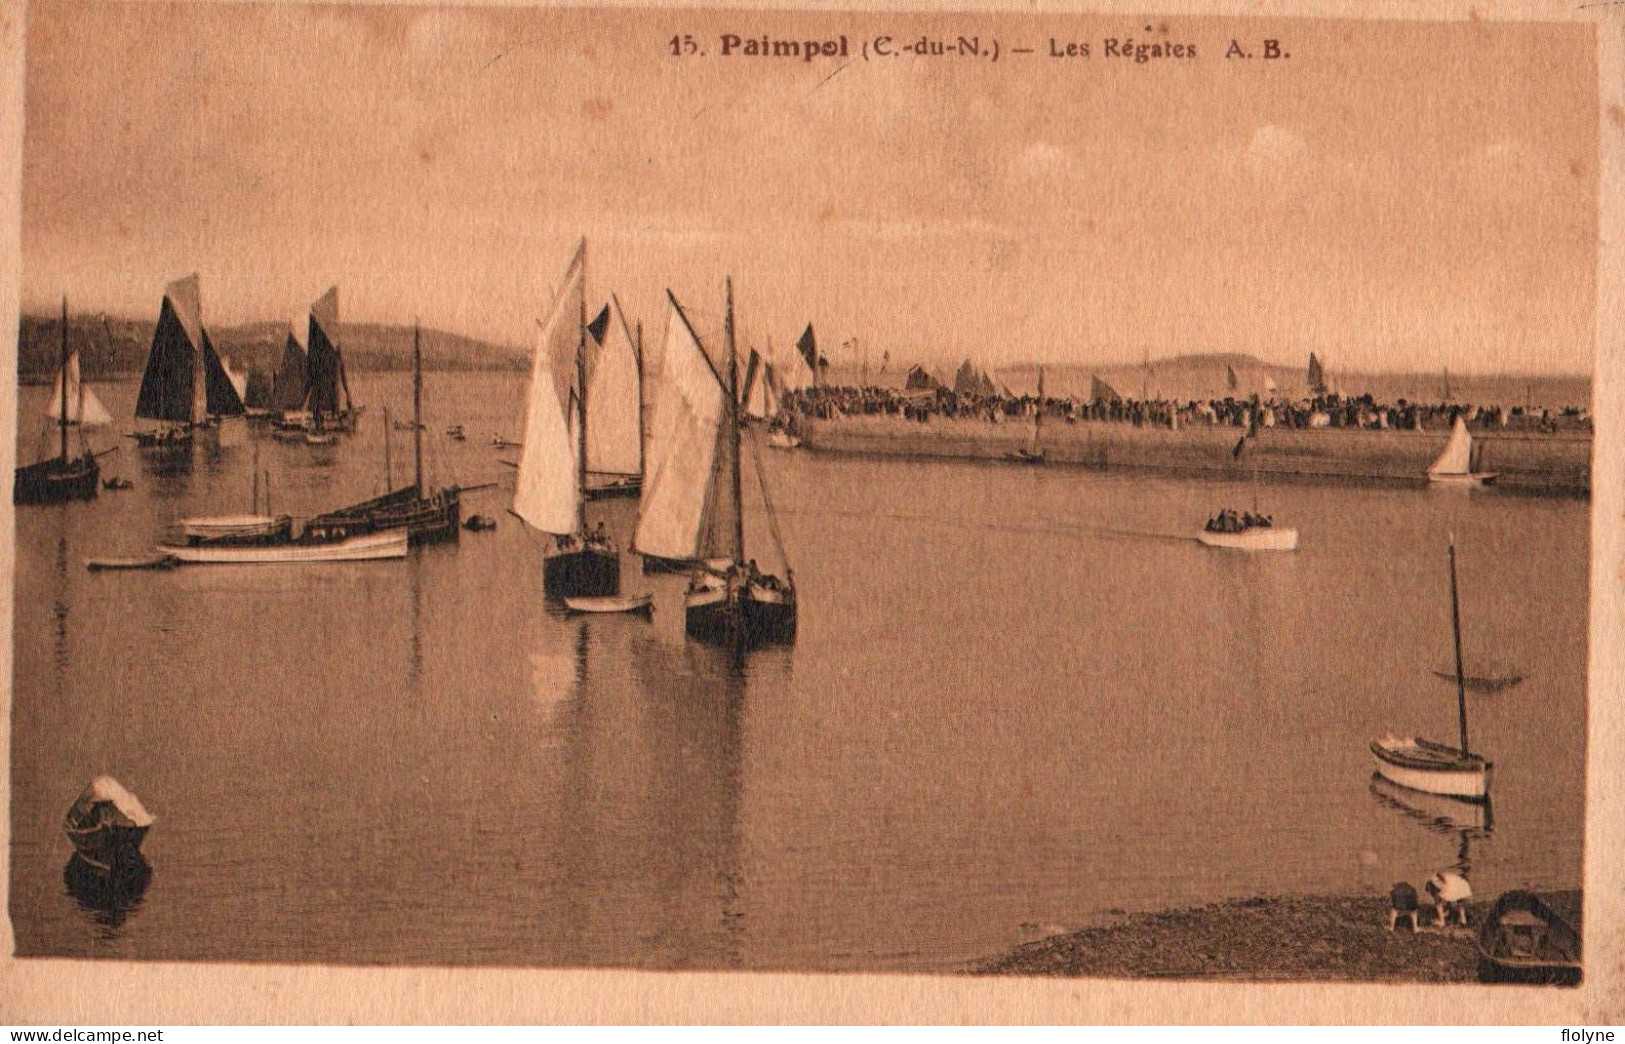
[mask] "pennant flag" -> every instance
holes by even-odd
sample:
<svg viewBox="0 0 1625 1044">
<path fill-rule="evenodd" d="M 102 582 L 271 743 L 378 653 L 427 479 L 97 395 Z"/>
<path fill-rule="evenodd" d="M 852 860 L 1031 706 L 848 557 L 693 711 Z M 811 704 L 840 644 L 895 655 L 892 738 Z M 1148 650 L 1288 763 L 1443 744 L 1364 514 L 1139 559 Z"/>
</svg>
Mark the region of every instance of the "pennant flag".
<svg viewBox="0 0 1625 1044">
<path fill-rule="evenodd" d="M 797 347 L 806 361 L 808 366 L 816 372 L 820 365 L 827 365 L 827 362 L 821 363 L 817 351 L 813 327 L 810 322 L 797 342 Z"/>
<path fill-rule="evenodd" d="M 610 316 L 610 307 L 606 304 L 598 315 L 588 324 L 587 329 L 596 344 L 602 345 Z"/>
</svg>

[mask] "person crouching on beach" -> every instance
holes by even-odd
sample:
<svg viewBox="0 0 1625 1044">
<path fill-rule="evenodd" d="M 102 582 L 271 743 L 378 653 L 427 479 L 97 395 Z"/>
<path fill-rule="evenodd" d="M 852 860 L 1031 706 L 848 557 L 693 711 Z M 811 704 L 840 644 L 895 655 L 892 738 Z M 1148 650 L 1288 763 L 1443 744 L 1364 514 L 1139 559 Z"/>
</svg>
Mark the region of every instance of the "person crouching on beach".
<svg viewBox="0 0 1625 1044">
<path fill-rule="evenodd" d="M 1413 935 L 1419 931 L 1419 906 L 1418 895 L 1414 887 L 1405 882 L 1397 882 L 1389 892 L 1390 906 L 1388 913 L 1388 931 L 1393 932 L 1401 919 L 1409 918 Z"/>
</svg>

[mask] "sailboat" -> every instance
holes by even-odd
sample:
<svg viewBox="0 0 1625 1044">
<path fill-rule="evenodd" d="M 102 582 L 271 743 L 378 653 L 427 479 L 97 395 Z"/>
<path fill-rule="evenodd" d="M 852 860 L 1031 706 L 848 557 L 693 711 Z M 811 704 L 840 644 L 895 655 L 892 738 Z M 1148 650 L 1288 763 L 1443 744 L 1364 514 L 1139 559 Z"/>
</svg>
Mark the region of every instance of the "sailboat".
<svg viewBox="0 0 1625 1044">
<path fill-rule="evenodd" d="M 69 353 L 67 342 L 67 313 L 65 297 L 62 308 L 61 362 L 48 415 L 55 419 L 59 434 L 58 456 L 14 469 L 13 504 L 57 503 L 75 499 L 93 499 L 97 494 L 100 470 L 95 455 L 86 447 L 78 458 L 69 458 L 68 428 L 75 423 L 84 426 L 109 423 L 112 418 L 81 381 L 77 353 Z"/>
<path fill-rule="evenodd" d="M 588 335 L 585 300 L 586 239 L 582 240 L 541 328 L 528 391 L 525 432 L 519 458 L 511 511 L 527 524 L 553 537 L 544 549 L 543 576 L 545 593 L 555 598 L 617 594 L 620 578 L 619 555 L 600 527 L 598 532 L 588 534 L 586 519 L 588 413 L 586 340 Z M 574 425 L 565 417 L 574 412 Z"/>
<path fill-rule="evenodd" d="M 287 333 L 281 365 L 272 375 L 271 405 L 279 422 L 302 430 L 303 423 L 299 416 L 302 412 L 308 381 L 308 368 L 305 350 L 297 341 L 294 331 L 290 329 Z"/>
<path fill-rule="evenodd" d="M 285 543 L 292 538 L 292 516 L 271 514 L 269 473 L 267 471 L 264 491 L 265 511 L 260 513 L 260 472 L 256 442 L 252 467 L 252 487 L 250 511 L 246 514 L 184 518 L 180 523 L 183 536 L 189 545 L 225 545 L 229 544 L 258 545 Z"/>
<path fill-rule="evenodd" d="M 787 569 L 784 580 L 758 572 L 754 561 L 745 557 L 742 505 L 741 414 L 736 363 L 732 283 L 726 285 L 725 339 L 727 357 L 715 366 L 671 291 L 669 301 L 688 334 L 674 354 L 670 342 L 665 362 L 668 397 L 662 400 L 661 410 L 675 415 L 675 427 L 683 433 L 652 479 L 639 520 L 636 544 L 641 552 L 698 562 L 685 595 L 685 632 L 693 638 L 739 650 L 767 642 L 793 643 L 797 628 L 797 597 L 792 573 Z M 769 522 L 783 558 L 770 499 L 767 503 Z M 764 498 L 768 492 L 756 460 Z"/>
<path fill-rule="evenodd" d="M 641 346 L 631 333 L 617 299 L 611 299 L 617 317 L 611 322 L 608 306 L 588 328 L 596 349 L 590 375 L 588 402 L 590 438 L 587 445 L 588 500 L 638 496 L 642 490 L 644 463 Z"/>
<path fill-rule="evenodd" d="M 1033 435 L 1030 447 L 1020 448 L 1005 455 L 1007 460 L 1023 463 L 1044 463 L 1047 454 L 1041 444 L 1042 425 L 1045 403 L 1043 367 L 1039 367 L 1038 374 L 1037 400 L 1035 406 Z"/>
<path fill-rule="evenodd" d="M 1459 744 L 1455 747 L 1418 738 L 1400 738 L 1389 734 L 1370 743 L 1369 748 L 1376 760 L 1378 773 L 1395 784 L 1415 790 L 1475 802 L 1488 801 L 1493 764 L 1469 749 L 1465 680 L 1463 666 L 1454 540 L 1449 544 L 1449 560 L 1452 618 L 1458 700 Z"/>
<path fill-rule="evenodd" d="M 202 324 L 198 275 L 194 274 L 167 285 L 135 408 L 135 417 L 165 423 L 162 428 L 129 433 L 140 446 L 170 447 L 190 445 L 196 428 L 207 424 L 209 415 L 220 416 L 243 412 L 241 400 L 235 393 Z"/>
<path fill-rule="evenodd" d="M 352 401 L 342 354 L 338 345 L 339 315 L 338 286 L 332 286 L 312 305 L 309 313 L 306 355 L 306 378 L 301 405 L 309 414 L 316 432 L 331 428 L 343 431 L 351 430 L 359 410 Z M 343 406 L 338 402 L 342 391 Z"/>
<path fill-rule="evenodd" d="M 419 329 L 415 323 L 413 346 L 413 412 L 414 480 L 412 484 L 367 501 L 312 518 L 305 525 L 305 534 L 335 538 L 400 528 L 406 529 L 410 542 L 414 544 L 458 539 L 460 527 L 460 487 L 452 485 L 433 493 L 426 493 L 423 464 L 422 383 L 422 355 Z M 385 418 L 386 480 L 387 485 L 388 422 Z"/>
<path fill-rule="evenodd" d="M 1481 470 L 1482 448 L 1474 444 L 1462 415 L 1457 413 L 1450 436 L 1443 450 L 1428 470 L 1428 480 L 1435 483 L 1461 485 L 1491 485 L 1497 477 L 1497 473 Z"/>
</svg>

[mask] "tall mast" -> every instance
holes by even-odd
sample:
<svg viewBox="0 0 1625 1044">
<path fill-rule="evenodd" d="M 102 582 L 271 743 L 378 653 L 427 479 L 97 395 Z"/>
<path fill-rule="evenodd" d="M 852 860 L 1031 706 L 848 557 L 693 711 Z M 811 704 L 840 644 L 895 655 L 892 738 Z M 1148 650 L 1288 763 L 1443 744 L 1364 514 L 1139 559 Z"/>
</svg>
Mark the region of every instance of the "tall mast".
<svg viewBox="0 0 1625 1044">
<path fill-rule="evenodd" d="M 744 562 L 741 462 L 740 457 L 740 434 L 737 372 L 732 284 L 730 276 L 726 282 L 725 334 L 729 383 L 729 420 L 732 443 L 731 478 L 734 515 L 732 520 L 736 565 Z"/>
<path fill-rule="evenodd" d="M 578 442 L 577 451 L 578 492 L 577 501 L 579 529 L 582 533 L 586 533 L 587 445 L 586 373 L 585 242 L 583 237 L 578 254 L 582 270 L 579 277 L 577 369 Z"/>
<path fill-rule="evenodd" d="M 1469 752 L 1467 718 L 1457 584 L 1455 548 L 1452 537 L 1449 547 L 1449 556 L 1452 620 L 1457 684 L 1460 733 L 1460 751 L 1465 757 Z"/>
<path fill-rule="evenodd" d="M 384 489 L 387 493 L 393 490 L 392 477 L 391 442 L 390 432 L 391 424 L 388 406 L 383 406 L 384 458 L 386 483 Z"/>
<path fill-rule="evenodd" d="M 414 444 L 414 478 L 417 496 L 421 499 L 424 495 L 423 481 L 421 407 L 422 383 L 420 333 L 419 324 L 414 320 L 414 343 L 413 422 Z"/>
<path fill-rule="evenodd" d="M 646 466 L 645 456 L 646 452 L 645 426 L 646 420 L 643 342 L 643 330 L 641 320 L 637 322 L 634 346 L 638 385 L 639 466 L 638 471 L 640 477 L 644 474 Z"/>
<path fill-rule="evenodd" d="M 60 458 L 65 464 L 68 458 L 68 399 L 67 395 L 68 373 L 68 343 L 66 299 L 64 294 L 62 301 L 62 333 L 61 337 L 60 400 L 59 428 L 60 436 Z"/>
</svg>

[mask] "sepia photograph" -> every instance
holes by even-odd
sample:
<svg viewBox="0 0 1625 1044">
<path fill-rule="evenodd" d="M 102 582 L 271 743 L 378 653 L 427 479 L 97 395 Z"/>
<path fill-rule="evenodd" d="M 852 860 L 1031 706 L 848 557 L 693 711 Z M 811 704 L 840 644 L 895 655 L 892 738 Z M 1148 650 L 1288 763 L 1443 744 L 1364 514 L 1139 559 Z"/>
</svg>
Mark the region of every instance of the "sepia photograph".
<svg viewBox="0 0 1625 1044">
<path fill-rule="evenodd" d="M 1587 873 L 1593 790 L 1620 751 L 1597 745 L 1594 681 L 1596 536 L 1621 475 L 1594 466 L 1611 423 L 1598 407 L 1607 135 L 1625 126 L 1599 93 L 1600 29 L 1592 21 L 1396 20 L 1103 13 L 29 0 L 15 8 L 19 123 L 6 914 L 16 963 L 780 973 L 1008 981 L 1469 985 L 1517 998 L 1578 997 L 1610 970 L 1587 958 L 1601 885 Z"/>
</svg>

